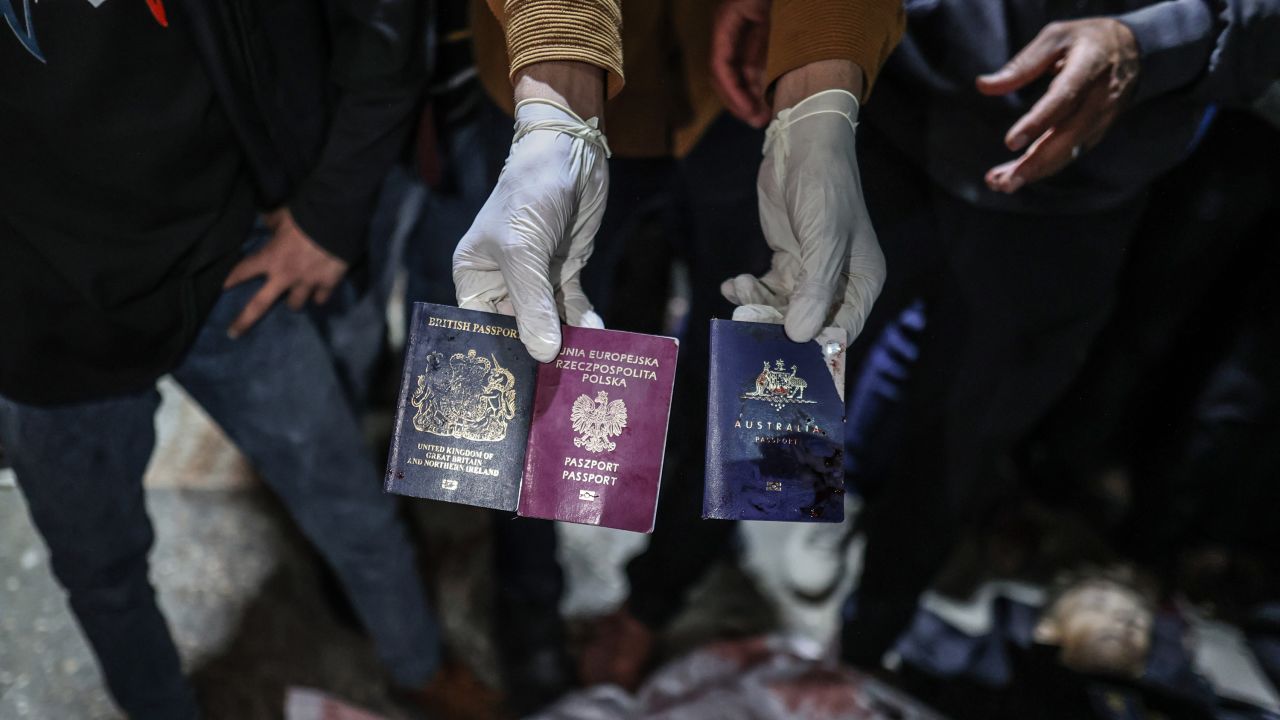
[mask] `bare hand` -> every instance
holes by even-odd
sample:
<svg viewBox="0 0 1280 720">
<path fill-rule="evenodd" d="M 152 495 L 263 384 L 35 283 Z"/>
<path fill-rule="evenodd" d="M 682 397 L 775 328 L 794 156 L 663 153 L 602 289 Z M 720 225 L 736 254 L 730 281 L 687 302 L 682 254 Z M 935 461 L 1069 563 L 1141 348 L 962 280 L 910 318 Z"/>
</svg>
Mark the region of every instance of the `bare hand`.
<svg viewBox="0 0 1280 720">
<path fill-rule="evenodd" d="M 771 0 L 724 0 L 717 9 L 713 27 L 711 55 L 711 69 L 713 82 L 728 111 L 737 118 L 757 128 L 762 128 L 769 122 L 771 114 L 765 98 L 764 76 Z"/>
<path fill-rule="evenodd" d="M 985 178 L 990 189 L 1011 194 L 1026 184 L 1053 175 L 1101 141 L 1134 90 L 1140 67 L 1139 48 L 1130 28 L 1112 18 L 1094 18 L 1075 21 L 1050 23 L 999 71 L 977 78 L 977 89 L 985 95 L 1001 95 L 1017 91 L 1051 70 L 1056 75 L 1042 98 L 1010 128 L 1004 141 L 1011 151 L 1025 151 L 1021 157 L 990 169 Z"/>
<path fill-rule="evenodd" d="M 272 237 L 262 248 L 240 261 L 232 270 L 224 283 L 224 290 L 263 275 L 267 280 L 228 329 L 228 336 L 238 338 L 251 328 L 282 295 L 286 294 L 289 307 L 296 311 L 302 309 L 310 299 L 319 304 L 325 303 L 346 272 L 348 265 L 319 246 L 298 227 L 289 209 L 283 208 L 265 216 L 265 222 L 272 231 Z"/>
</svg>

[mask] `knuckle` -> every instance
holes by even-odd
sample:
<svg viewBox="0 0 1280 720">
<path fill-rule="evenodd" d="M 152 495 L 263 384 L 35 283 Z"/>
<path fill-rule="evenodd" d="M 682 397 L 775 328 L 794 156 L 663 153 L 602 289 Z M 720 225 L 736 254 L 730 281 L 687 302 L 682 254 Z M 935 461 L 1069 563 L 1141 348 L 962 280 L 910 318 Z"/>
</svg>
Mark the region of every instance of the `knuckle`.
<svg viewBox="0 0 1280 720">
<path fill-rule="evenodd" d="M 1075 22 L 1066 20 L 1056 20 L 1047 24 L 1044 29 L 1047 35 L 1054 39 L 1062 39 L 1070 34 Z"/>
<path fill-rule="evenodd" d="M 1052 21 L 1045 25 L 1037 35 L 1037 40 L 1052 41 L 1058 40 L 1064 34 L 1063 21 Z"/>
</svg>

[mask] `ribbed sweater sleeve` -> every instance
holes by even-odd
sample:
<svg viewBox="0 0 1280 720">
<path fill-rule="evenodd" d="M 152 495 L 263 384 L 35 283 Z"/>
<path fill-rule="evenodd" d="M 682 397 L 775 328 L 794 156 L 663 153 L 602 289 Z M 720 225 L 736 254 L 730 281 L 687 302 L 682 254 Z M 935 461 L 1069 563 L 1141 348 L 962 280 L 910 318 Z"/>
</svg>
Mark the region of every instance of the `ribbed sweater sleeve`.
<svg viewBox="0 0 1280 720">
<path fill-rule="evenodd" d="M 869 95 L 880 68 L 899 41 L 905 28 L 905 17 L 901 0 L 774 0 L 772 4 L 769 49 L 766 70 L 766 81 L 769 86 L 786 72 L 820 60 L 848 59 L 860 66 L 865 73 L 864 98 Z"/>
<path fill-rule="evenodd" d="M 623 53 L 621 35 L 622 21 L 621 0 L 488 0 L 489 6 L 502 22 L 505 30 L 512 79 L 521 68 L 534 63 L 548 61 L 580 61 L 604 68 L 608 73 L 608 96 L 612 97 L 624 86 Z"/>
</svg>

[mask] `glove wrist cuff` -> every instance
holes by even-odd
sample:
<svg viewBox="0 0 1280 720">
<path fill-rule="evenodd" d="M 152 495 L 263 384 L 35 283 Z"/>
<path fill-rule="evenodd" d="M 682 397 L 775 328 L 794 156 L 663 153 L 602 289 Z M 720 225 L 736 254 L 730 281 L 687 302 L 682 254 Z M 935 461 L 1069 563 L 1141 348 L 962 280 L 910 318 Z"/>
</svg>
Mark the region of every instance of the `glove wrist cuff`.
<svg viewBox="0 0 1280 720">
<path fill-rule="evenodd" d="M 842 88 L 830 88 L 812 94 L 799 101 L 789 109 L 796 111 L 807 103 L 814 102 L 819 102 L 819 99 L 829 99 L 837 103 L 844 102 L 852 103 L 852 112 L 856 115 L 860 107 L 860 103 L 857 97 L 851 92 Z"/>
<path fill-rule="evenodd" d="M 796 104 L 779 112 L 766 130 L 766 151 L 773 139 L 782 134 L 792 125 L 802 120 L 819 115 L 832 114 L 841 116 L 848 122 L 851 132 L 856 133 L 857 119 L 860 105 L 856 97 L 849 91 L 838 88 L 833 88 L 814 93 Z"/>
<path fill-rule="evenodd" d="M 552 100 L 543 98 L 531 98 L 520 101 L 515 107 L 517 120 L 513 140 L 513 144 L 529 133 L 538 130 L 548 130 L 565 134 L 598 146 L 604 153 L 606 158 L 611 157 L 611 152 L 604 134 L 599 128 L 599 118 L 595 117 L 585 120 L 567 106 Z M 519 117 L 521 109 L 531 105 L 545 105 L 555 108 L 569 117 L 563 118 L 542 118 L 526 120 Z"/>
</svg>

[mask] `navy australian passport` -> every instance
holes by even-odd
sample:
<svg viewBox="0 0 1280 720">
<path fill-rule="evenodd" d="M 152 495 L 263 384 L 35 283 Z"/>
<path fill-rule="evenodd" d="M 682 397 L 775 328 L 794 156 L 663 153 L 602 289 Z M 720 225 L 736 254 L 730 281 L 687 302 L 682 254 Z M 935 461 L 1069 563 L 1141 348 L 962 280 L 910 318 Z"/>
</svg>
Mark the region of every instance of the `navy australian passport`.
<svg viewBox="0 0 1280 720">
<path fill-rule="evenodd" d="M 845 346 L 842 332 L 828 328 L 818 340 L 798 344 L 787 338 L 782 325 L 713 319 L 711 330 L 711 362 L 707 438 L 706 475 L 703 518 L 819 522 L 841 522 L 844 517 L 843 445 L 845 408 L 843 399 Z"/>
<path fill-rule="evenodd" d="M 513 317 L 432 304 L 414 303 L 385 483 L 387 492 L 511 511 L 517 507 L 533 398 L 536 363 L 521 344 Z"/>
</svg>

